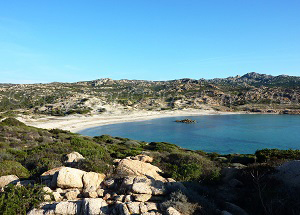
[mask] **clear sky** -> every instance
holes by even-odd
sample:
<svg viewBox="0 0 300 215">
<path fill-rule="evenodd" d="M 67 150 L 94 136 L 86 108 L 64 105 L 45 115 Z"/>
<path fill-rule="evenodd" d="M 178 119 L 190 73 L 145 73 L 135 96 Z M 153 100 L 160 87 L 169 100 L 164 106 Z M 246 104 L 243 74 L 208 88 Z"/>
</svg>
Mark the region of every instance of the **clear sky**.
<svg viewBox="0 0 300 215">
<path fill-rule="evenodd" d="M 240 75 L 250 72 L 255 72 L 275 75 L 284 74 L 300 76 L 300 0 L 88 0 L 84 1 L 72 0 L 0 0 L 0 82 L 27 83 L 60 81 L 69 82 L 102 78 L 164 80 L 184 78 L 210 78 Z"/>
</svg>

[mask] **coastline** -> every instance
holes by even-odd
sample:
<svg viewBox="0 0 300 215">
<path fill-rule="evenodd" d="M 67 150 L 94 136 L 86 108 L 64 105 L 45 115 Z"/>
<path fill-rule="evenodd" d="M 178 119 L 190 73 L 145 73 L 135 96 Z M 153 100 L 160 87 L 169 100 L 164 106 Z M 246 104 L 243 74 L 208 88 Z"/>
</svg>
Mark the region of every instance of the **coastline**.
<svg viewBox="0 0 300 215">
<path fill-rule="evenodd" d="M 61 117 L 51 116 L 47 116 L 35 119 L 29 116 L 18 117 L 18 121 L 19 120 L 30 126 L 32 126 L 47 129 L 52 129 L 54 128 L 66 130 L 77 133 L 80 131 L 90 128 L 104 125 L 122 123 L 126 122 L 143 121 L 159 118 L 171 117 L 182 116 L 189 116 L 212 115 L 239 114 L 245 114 L 245 112 L 223 112 L 211 110 L 195 109 L 184 109 L 186 110 L 162 111 L 139 111 L 117 112 L 113 112 L 96 115 L 89 116 L 83 115 L 76 115 Z"/>
</svg>

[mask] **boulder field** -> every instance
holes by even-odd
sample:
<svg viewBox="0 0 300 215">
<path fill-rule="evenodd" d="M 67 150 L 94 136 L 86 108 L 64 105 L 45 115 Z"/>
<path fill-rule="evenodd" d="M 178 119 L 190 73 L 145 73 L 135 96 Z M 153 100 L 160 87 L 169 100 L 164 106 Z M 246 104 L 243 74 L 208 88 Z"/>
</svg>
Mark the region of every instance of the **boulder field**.
<svg viewBox="0 0 300 215">
<path fill-rule="evenodd" d="M 41 182 L 45 185 L 43 189 L 46 193 L 44 196 L 44 202 L 37 207 L 32 209 L 28 214 L 33 215 L 98 215 L 102 214 L 123 215 L 135 214 L 154 215 L 168 214 L 173 215 L 180 215 L 179 211 L 172 207 L 165 208 L 161 207 L 161 203 L 165 200 L 168 193 L 177 188 L 184 188 L 184 185 L 170 178 L 164 178 L 158 173 L 162 172 L 159 168 L 149 163 L 154 159 L 146 155 L 138 155 L 138 156 L 115 160 L 115 171 L 110 177 L 104 174 L 93 172 L 87 172 L 74 168 L 64 166 L 49 170 L 41 175 Z M 19 179 L 15 176 L 3 176 L 0 185 L 3 187 L 10 183 L 20 183 Z M 85 159 L 74 152 L 72 155 L 68 155 L 67 158 L 73 157 L 67 160 L 68 163 L 78 161 L 74 155 L 78 156 L 81 159 Z"/>
</svg>

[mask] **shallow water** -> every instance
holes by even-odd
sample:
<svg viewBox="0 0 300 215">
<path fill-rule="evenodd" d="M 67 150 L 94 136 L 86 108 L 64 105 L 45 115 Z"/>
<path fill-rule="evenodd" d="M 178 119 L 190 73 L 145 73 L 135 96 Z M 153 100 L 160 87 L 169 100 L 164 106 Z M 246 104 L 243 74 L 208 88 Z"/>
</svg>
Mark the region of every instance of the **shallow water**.
<svg viewBox="0 0 300 215">
<path fill-rule="evenodd" d="M 168 142 L 178 145 L 184 148 L 196 150 L 202 150 L 208 152 L 217 152 L 222 154 L 237 153 L 253 153 L 258 149 L 268 148 L 289 149 L 300 149 L 300 115 L 265 115 L 247 114 L 237 115 L 233 114 L 231 115 L 217 115 L 197 116 L 175 117 L 162 118 L 144 121 L 115 124 L 96 127 L 84 130 L 78 133 L 89 136 L 98 136 L 104 134 L 108 134 L 112 136 L 127 137 L 127 138 L 149 142 L 153 141 L 157 142 L 161 141 Z M 175 123 L 174 120 L 188 118 L 197 120 L 196 124 Z"/>
</svg>

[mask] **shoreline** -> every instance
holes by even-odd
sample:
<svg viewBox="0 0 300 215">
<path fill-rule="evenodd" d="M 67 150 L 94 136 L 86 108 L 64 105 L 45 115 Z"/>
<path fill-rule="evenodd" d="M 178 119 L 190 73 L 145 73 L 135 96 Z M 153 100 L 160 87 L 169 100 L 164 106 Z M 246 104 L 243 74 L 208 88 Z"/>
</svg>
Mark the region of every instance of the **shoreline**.
<svg viewBox="0 0 300 215">
<path fill-rule="evenodd" d="M 122 123 L 129 122 L 144 121 L 153 119 L 171 117 L 190 116 L 213 115 L 241 114 L 248 114 L 245 112 L 223 112 L 211 110 L 195 109 L 184 109 L 186 110 L 163 111 L 139 111 L 125 112 L 113 113 L 115 112 L 101 114 L 97 115 L 88 116 L 82 115 L 76 115 L 61 117 L 51 116 L 47 116 L 36 119 L 29 116 L 18 117 L 18 119 L 28 125 L 41 128 L 48 129 L 58 128 L 59 129 L 68 130 L 72 132 L 77 133 L 83 130 L 91 128 L 105 125 Z"/>
</svg>

